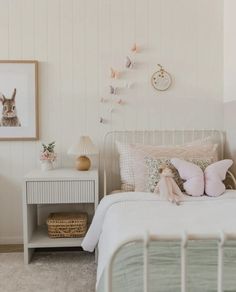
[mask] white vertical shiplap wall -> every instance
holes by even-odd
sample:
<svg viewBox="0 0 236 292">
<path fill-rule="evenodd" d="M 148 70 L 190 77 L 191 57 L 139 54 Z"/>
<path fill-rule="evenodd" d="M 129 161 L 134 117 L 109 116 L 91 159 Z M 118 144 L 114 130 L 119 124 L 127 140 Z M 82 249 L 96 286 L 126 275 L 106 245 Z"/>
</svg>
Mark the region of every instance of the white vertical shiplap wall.
<svg viewBox="0 0 236 292">
<path fill-rule="evenodd" d="M 236 44 L 235 36 L 236 30 L 236 21 L 234 12 L 236 8 L 236 1 L 232 0 L 224 0 L 224 128 L 227 133 L 226 146 L 226 157 L 235 160 L 236 156 L 236 130 L 235 126 L 236 122 L 236 118 L 235 114 L 236 110 L 236 89 L 235 85 L 236 63 L 236 58 L 235 54 Z M 236 174 L 236 166 L 234 163 L 233 170 Z"/>
<path fill-rule="evenodd" d="M 39 98 L 40 120 L 40 140 L 46 141 L 57 140 L 58 165 L 72 165 L 72 160 L 67 157 L 66 152 L 69 146 L 82 134 L 89 134 L 99 146 L 105 132 L 114 129 L 205 128 L 222 128 L 222 51 L 223 27 L 222 22 L 223 0 L 106 0 L 0 0 L 0 59 L 35 59 L 39 61 Z M 24 174 L 38 165 L 38 157 L 40 149 L 40 141 L 36 142 L 0 142 L 0 243 L 20 242 L 22 237 L 21 190 L 21 181 Z M 127 80 L 135 84 L 129 89 L 120 89 L 120 95 L 126 103 L 122 106 L 117 105 L 114 112 L 109 113 L 110 104 L 100 105 L 99 98 L 108 96 L 110 66 L 122 71 L 120 84 Z M 161 93 L 153 90 L 150 84 L 150 77 L 157 67 L 157 63 L 161 63 L 173 76 L 173 86 L 166 92 Z M 130 53 L 130 48 L 135 41 L 141 48 L 141 52 L 135 56 L 136 65 L 133 70 L 124 70 L 125 56 Z M 98 123 L 100 115 L 109 120 L 103 125 Z"/>
</svg>

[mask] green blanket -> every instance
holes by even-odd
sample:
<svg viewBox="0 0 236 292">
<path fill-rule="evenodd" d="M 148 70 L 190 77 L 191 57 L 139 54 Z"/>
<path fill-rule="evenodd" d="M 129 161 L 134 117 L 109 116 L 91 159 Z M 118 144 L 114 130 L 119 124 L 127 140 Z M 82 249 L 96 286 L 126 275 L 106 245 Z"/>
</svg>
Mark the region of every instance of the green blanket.
<svg viewBox="0 0 236 292">
<path fill-rule="evenodd" d="M 152 242 L 149 247 L 149 271 L 148 276 L 149 292 L 176 292 L 181 291 L 180 250 L 180 243 L 174 242 Z M 218 249 L 216 241 L 190 241 L 188 245 L 187 254 L 187 291 L 192 292 L 206 292 L 217 291 L 217 269 Z M 114 264 L 113 273 L 113 288 L 112 292 L 143 292 L 143 251 L 142 244 L 135 243 L 124 246 L 117 256 Z M 228 242 L 224 249 L 224 291 L 236 291 L 236 242 Z M 105 274 L 104 272 L 97 286 L 97 292 L 105 292 Z"/>
</svg>

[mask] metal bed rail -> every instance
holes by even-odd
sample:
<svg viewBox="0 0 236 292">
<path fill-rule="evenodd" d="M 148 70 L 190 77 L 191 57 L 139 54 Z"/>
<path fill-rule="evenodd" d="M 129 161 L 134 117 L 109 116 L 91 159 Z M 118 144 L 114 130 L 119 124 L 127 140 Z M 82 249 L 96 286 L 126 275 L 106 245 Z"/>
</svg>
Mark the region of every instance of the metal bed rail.
<svg viewBox="0 0 236 292">
<path fill-rule="evenodd" d="M 132 237 L 122 242 L 116 249 L 110 259 L 107 266 L 106 271 L 106 292 L 116 292 L 112 290 L 113 282 L 112 276 L 113 274 L 113 267 L 114 261 L 118 253 L 125 245 L 133 243 L 143 243 L 143 257 L 144 261 L 143 268 L 143 292 L 149 292 L 149 286 L 148 278 L 149 270 L 148 249 L 151 241 L 181 241 L 181 292 L 187 292 L 187 252 L 188 242 L 191 240 L 218 240 L 218 263 L 217 270 L 218 268 L 217 279 L 217 292 L 223 292 L 223 278 L 224 256 L 224 248 L 226 241 L 231 240 L 236 240 L 236 233 L 226 233 L 223 231 L 219 231 L 218 233 L 206 234 L 193 234 L 185 232 L 181 235 L 177 234 L 173 235 L 149 235 L 147 232 L 144 236 L 136 237 Z"/>
</svg>

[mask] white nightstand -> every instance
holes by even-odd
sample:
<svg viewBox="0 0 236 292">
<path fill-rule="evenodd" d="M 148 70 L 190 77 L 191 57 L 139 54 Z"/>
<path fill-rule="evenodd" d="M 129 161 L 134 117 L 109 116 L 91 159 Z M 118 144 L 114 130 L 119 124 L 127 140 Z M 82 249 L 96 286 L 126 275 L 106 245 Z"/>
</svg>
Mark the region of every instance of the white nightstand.
<svg viewBox="0 0 236 292">
<path fill-rule="evenodd" d="M 29 263 L 35 248 L 66 247 L 80 246 L 83 238 L 66 238 L 52 239 L 48 237 L 46 226 L 38 226 L 38 204 L 43 204 L 88 203 L 94 203 L 94 209 L 96 209 L 98 202 L 98 170 L 83 171 L 79 171 L 72 169 L 56 169 L 51 171 L 43 172 L 40 170 L 35 170 L 26 175 L 24 180 L 23 195 L 23 217 L 24 239 L 24 259 L 25 263 Z"/>
</svg>

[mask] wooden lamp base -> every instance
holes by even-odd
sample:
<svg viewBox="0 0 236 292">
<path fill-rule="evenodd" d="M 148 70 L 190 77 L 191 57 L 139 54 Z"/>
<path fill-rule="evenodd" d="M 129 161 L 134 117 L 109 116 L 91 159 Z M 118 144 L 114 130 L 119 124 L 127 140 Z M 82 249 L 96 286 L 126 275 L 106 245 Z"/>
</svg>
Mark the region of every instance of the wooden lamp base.
<svg viewBox="0 0 236 292">
<path fill-rule="evenodd" d="M 91 165 L 90 159 L 88 157 L 84 156 L 81 156 L 77 158 L 75 164 L 75 168 L 80 171 L 88 171 Z"/>
</svg>

